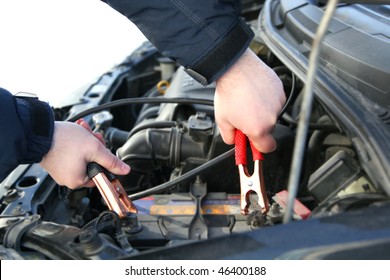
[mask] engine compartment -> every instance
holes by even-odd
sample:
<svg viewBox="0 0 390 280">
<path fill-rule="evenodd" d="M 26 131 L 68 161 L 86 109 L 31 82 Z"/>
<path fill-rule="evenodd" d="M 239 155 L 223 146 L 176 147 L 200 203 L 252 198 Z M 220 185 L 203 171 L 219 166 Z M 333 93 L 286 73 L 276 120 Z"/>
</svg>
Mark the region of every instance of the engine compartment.
<svg viewBox="0 0 390 280">
<path fill-rule="evenodd" d="M 57 185 L 39 165 L 19 166 L 0 186 L 1 207 L 0 232 L 3 242 L 1 253 L 3 258 L 42 259 L 113 259 L 138 257 L 156 249 L 162 249 L 276 226 L 281 224 L 286 204 L 286 194 L 302 91 L 305 84 L 271 52 L 258 35 L 250 46 L 281 78 L 289 100 L 273 133 L 279 149 L 266 155 L 263 164 L 265 184 L 270 205 L 267 216 L 260 213 L 256 204 L 256 193 L 251 194 L 250 214 L 244 217 L 240 210 L 240 183 L 232 147 L 223 143 L 213 116 L 213 98 L 215 85 L 204 87 L 196 83 L 183 69 L 161 55 L 150 43 L 146 42 L 122 63 L 103 75 L 70 105 L 55 109 L 56 120 L 70 120 L 83 116 L 94 130 L 102 132 L 108 148 L 132 168 L 131 174 L 118 178 L 139 212 L 123 221 L 110 211 L 96 188 L 82 188 L 73 190 Z M 389 199 L 384 191 L 374 184 L 361 163 L 361 156 L 349 134 L 338 121 L 337 116 L 320 100 L 316 98 L 310 122 L 309 138 L 294 213 L 294 222 L 336 215 L 365 207 Z M 243 11 L 249 23 L 254 24 L 262 4 L 251 6 Z"/>
</svg>

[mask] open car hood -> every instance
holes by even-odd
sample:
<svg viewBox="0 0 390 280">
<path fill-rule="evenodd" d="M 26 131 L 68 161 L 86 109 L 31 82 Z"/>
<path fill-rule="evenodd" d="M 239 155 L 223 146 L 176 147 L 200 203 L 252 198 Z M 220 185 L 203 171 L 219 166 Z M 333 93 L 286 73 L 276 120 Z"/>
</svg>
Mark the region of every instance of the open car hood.
<svg viewBox="0 0 390 280">
<path fill-rule="evenodd" d="M 314 94 L 323 103 L 349 132 L 350 136 L 369 160 L 377 160 L 386 168 L 379 172 L 373 170 L 377 178 L 386 178 L 385 183 L 381 185 L 389 192 L 389 179 L 386 171 L 389 167 L 390 145 L 388 140 L 390 136 L 390 63 L 390 5 L 339 4 L 331 21 L 321 46 L 320 61 L 314 86 Z M 261 38 L 275 55 L 279 59 L 301 79 L 306 81 L 311 44 L 320 21 L 324 13 L 324 6 L 315 2 L 319 1 L 301 0 L 292 1 L 284 0 L 272 0 L 265 3 L 258 21 Z"/>
<path fill-rule="evenodd" d="M 321 62 L 320 69 L 336 84 L 342 84 L 350 95 L 356 97 L 361 96 L 386 110 L 390 109 L 390 55 L 389 49 L 390 45 L 390 5 L 358 5 L 340 4 L 336 10 L 323 41 L 323 46 L 320 54 Z M 297 70 L 297 74 L 300 78 L 305 79 L 305 69 L 307 69 L 308 57 L 311 50 L 311 43 L 324 12 L 323 8 L 307 0 L 290 1 L 286 0 L 267 1 L 260 20 L 260 29 L 268 47 L 285 63 Z"/>
</svg>

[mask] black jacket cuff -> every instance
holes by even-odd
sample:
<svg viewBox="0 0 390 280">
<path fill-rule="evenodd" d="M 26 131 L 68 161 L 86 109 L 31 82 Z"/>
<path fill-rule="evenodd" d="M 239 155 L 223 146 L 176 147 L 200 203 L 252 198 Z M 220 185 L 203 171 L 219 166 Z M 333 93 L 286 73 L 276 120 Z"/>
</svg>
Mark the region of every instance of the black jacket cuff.
<svg viewBox="0 0 390 280">
<path fill-rule="evenodd" d="M 22 163 L 36 163 L 42 160 L 43 156 L 47 154 L 51 147 L 54 130 L 54 116 L 50 106 L 46 103 L 38 100 L 37 98 L 23 97 L 16 97 L 16 99 L 19 116 L 22 122 L 24 129 L 27 143 L 26 147 L 27 149 L 24 157 L 20 159 Z"/>
<path fill-rule="evenodd" d="M 239 20 L 221 41 L 216 46 L 213 50 L 212 50 L 200 60 L 193 64 L 186 67 L 186 71 L 190 76 L 203 85 L 207 85 L 215 81 L 227 71 L 241 56 L 249 46 L 250 43 L 254 36 L 254 34 L 250 27 L 245 23 Z"/>
</svg>

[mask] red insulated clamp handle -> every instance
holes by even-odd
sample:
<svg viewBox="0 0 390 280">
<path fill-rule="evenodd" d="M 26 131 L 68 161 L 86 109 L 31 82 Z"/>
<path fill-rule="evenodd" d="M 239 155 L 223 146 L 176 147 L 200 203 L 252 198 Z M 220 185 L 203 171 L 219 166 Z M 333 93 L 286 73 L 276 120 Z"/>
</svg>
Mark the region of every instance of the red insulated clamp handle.
<svg viewBox="0 0 390 280">
<path fill-rule="evenodd" d="M 263 160 L 264 158 L 262 153 L 256 149 L 252 143 L 252 141 L 250 141 L 251 150 L 252 152 L 252 156 L 254 161 L 257 160 Z"/>
<path fill-rule="evenodd" d="M 240 130 L 236 130 L 235 133 L 235 157 L 236 165 L 240 165 L 241 164 L 245 165 L 247 163 L 246 154 L 246 136 Z"/>
<path fill-rule="evenodd" d="M 244 165 L 247 163 L 246 154 L 247 138 L 245 134 L 240 130 L 236 130 L 235 133 L 235 157 L 236 165 L 240 164 Z M 263 160 L 264 158 L 261 152 L 258 151 L 254 146 L 250 140 L 250 145 L 251 147 L 253 160 Z"/>
</svg>

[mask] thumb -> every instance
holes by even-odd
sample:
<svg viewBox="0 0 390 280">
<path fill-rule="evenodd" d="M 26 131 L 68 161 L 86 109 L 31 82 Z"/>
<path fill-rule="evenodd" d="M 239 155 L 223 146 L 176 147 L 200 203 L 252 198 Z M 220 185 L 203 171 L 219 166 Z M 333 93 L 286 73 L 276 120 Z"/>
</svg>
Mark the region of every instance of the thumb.
<svg viewBox="0 0 390 280">
<path fill-rule="evenodd" d="M 98 154 L 94 161 L 96 162 L 106 169 L 110 172 L 117 175 L 125 175 L 129 173 L 130 171 L 130 167 L 106 149 L 104 147 L 104 151 L 99 153 Z"/>
</svg>

